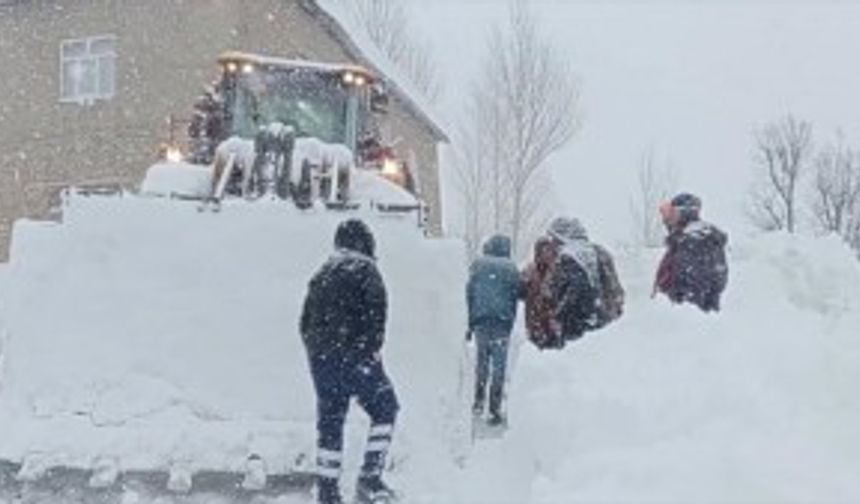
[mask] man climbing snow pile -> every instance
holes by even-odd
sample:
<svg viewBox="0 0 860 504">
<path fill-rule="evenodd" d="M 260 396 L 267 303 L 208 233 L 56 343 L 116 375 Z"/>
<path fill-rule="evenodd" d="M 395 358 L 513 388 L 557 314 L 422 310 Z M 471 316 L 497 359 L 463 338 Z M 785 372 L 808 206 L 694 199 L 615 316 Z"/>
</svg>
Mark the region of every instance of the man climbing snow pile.
<svg viewBox="0 0 860 504">
<path fill-rule="evenodd" d="M 467 297 L 469 320 L 467 339 L 476 339 L 477 346 L 476 386 L 473 411 L 476 418 L 483 416 L 487 395 L 487 387 L 489 381 L 489 426 L 504 426 L 505 420 L 502 408 L 507 360 L 511 334 L 516 318 L 520 287 L 520 276 L 516 265 L 511 258 L 511 240 L 503 236 L 494 236 L 484 244 L 484 255 L 473 262 L 467 287 Z"/>
<path fill-rule="evenodd" d="M 341 504 L 339 481 L 343 459 L 343 431 L 351 397 L 356 397 L 359 404 L 370 416 L 371 425 L 358 484 L 356 501 L 361 504 L 395 502 L 396 494 L 381 480 L 398 410 L 398 402 L 392 385 L 383 367 L 381 351 L 384 340 L 387 315 L 387 292 L 375 260 L 375 240 L 368 226 L 359 220 L 348 220 L 340 225 L 336 232 L 334 253 L 315 275 L 310 283 L 301 320 L 300 331 L 307 350 L 317 398 L 318 453 L 317 458 L 317 496 L 319 504 Z"/>
<path fill-rule="evenodd" d="M 653 295 L 660 293 L 665 294 L 675 304 L 692 303 L 705 312 L 715 312 L 720 310 L 720 298 L 728 283 L 728 269 L 725 250 L 728 240 L 727 235 L 715 226 L 700 219 L 702 203 L 698 197 L 688 193 L 682 193 L 660 206 L 661 217 L 669 233 L 666 242 L 666 251 L 660 263 L 656 276 Z"/>
</svg>

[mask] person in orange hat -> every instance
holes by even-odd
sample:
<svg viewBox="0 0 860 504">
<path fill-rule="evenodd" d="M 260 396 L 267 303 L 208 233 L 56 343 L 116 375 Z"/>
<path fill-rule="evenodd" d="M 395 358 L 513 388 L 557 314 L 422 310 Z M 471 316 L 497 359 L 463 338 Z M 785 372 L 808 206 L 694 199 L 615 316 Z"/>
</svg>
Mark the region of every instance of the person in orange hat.
<svg viewBox="0 0 860 504">
<path fill-rule="evenodd" d="M 719 311 L 721 296 L 727 285 L 728 279 L 728 267 L 724 250 L 729 240 L 725 233 L 712 224 L 703 221 L 700 217 L 702 203 L 699 198 L 689 193 L 683 193 L 674 197 L 671 201 L 663 203 L 659 209 L 663 222 L 669 233 L 666 240 L 666 251 L 657 269 L 652 297 L 664 293 L 673 303 L 680 304 L 690 302 L 706 312 Z"/>
</svg>

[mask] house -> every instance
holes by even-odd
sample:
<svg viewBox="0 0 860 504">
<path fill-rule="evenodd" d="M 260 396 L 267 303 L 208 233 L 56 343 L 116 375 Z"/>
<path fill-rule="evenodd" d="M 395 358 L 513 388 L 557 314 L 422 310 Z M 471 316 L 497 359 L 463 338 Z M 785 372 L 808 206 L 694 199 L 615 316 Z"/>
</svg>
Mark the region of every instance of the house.
<svg viewBox="0 0 860 504">
<path fill-rule="evenodd" d="M 396 154 L 412 166 L 420 195 L 429 205 L 430 232 L 441 232 L 441 215 L 437 145 L 447 140 L 443 131 L 402 81 L 396 81 L 386 62 L 372 60 L 332 13 L 316 0 L 0 0 L 0 258 L 5 261 L 13 221 L 22 217 L 43 218 L 49 215 L 61 189 L 70 185 L 116 185 L 134 190 L 169 136 L 168 117 L 189 114 L 203 87 L 217 76 L 216 57 L 224 51 L 234 50 L 334 63 L 355 63 L 369 68 L 386 80 L 392 92 L 390 109 L 381 128 L 385 140 L 394 141 Z"/>
</svg>

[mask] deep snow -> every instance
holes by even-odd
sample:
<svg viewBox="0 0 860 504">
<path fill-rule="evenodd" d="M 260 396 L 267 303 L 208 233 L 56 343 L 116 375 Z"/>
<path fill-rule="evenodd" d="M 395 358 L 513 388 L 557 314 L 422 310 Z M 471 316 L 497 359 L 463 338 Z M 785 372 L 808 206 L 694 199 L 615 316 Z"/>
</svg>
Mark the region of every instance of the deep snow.
<svg viewBox="0 0 860 504">
<path fill-rule="evenodd" d="M 621 258 L 622 274 L 632 295 L 625 319 L 602 333 L 591 335 L 561 353 L 543 353 L 523 347 L 513 379 L 510 408 L 511 429 L 504 441 L 479 446 L 458 486 L 462 502 L 513 503 L 634 502 L 857 502 L 860 498 L 860 405 L 855 388 L 860 378 L 860 345 L 856 338 L 860 320 L 860 265 L 837 239 L 767 236 L 743 240 L 732 249 L 732 281 L 722 314 L 710 317 L 691 309 L 648 299 L 650 274 L 657 258 L 647 254 Z"/>
<path fill-rule="evenodd" d="M 860 498 L 860 407 L 855 388 L 860 379 L 860 346 L 855 335 L 860 324 L 860 264 L 838 240 L 771 235 L 735 238 L 731 252 L 731 280 L 723 312 L 714 316 L 649 298 L 651 274 L 658 258 L 651 252 L 618 252 L 618 264 L 630 297 L 625 318 L 605 331 L 590 335 L 561 352 L 538 352 L 520 338 L 513 352 L 509 409 L 511 428 L 503 439 L 476 443 L 471 450 L 453 450 L 463 433 L 434 424 L 459 418 L 448 409 L 467 406 L 469 382 L 462 359 L 462 270 L 441 280 L 424 255 L 386 272 L 393 291 L 407 296 L 423 278 L 437 278 L 445 289 L 445 298 L 416 296 L 400 300 L 388 357 L 403 402 L 404 420 L 399 431 L 391 483 L 407 492 L 407 503 L 738 502 L 857 502 Z M 112 251 L 97 257 L 98 270 L 115 272 L 141 264 L 150 235 L 124 234 L 132 243 L 115 242 L 105 228 L 91 227 L 105 241 L 92 250 Z M 252 376 L 263 388 L 296 389 L 294 402 L 232 404 L 264 410 L 295 407 L 309 416 L 309 386 L 300 360 L 296 369 Z M 224 272 L 222 288 L 208 290 L 207 303 L 222 298 L 262 314 L 278 303 L 258 305 L 231 296 L 272 287 L 265 275 Z M 278 263 L 278 279 L 309 275 L 290 270 L 270 247 L 277 211 L 259 221 L 260 228 L 236 238 L 250 250 L 242 258 Z M 155 313 L 177 317 L 192 300 L 187 289 L 204 279 L 176 269 L 166 299 L 140 298 Z M 209 432 L 209 442 L 188 453 L 211 462 L 211 452 L 224 447 L 237 425 Z M 57 285 L 55 275 L 68 275 L 73 270 L 45 268 L 59 263 L 55 258 L 30 271 L 46 285 Z M 76 253 L 46 240 L 47 233 L 33 233 L 29 242 L 16 242 L 16 253 L 51 244 L 55 252 Z M 176 266 L 166 259 L 178 249 L 175 236 L 163 242 L 161 272 Z M 420 328 L 432 345 L 396 336 L 406 327 Z M 190 258 L 215 253 L 211 243 L 202 242 L 181 253 Z M 134 289 L 99 279 L 88 288 L 104 288 L 103 295 Z M 212 377 L 205 355 L 186 365 L 202 376 Z M 107 319 L 104 326 L 130 328 L 153 321 Z M 163 287 L 143 270 L 139 289 L 155 292 Z M 361 438 L 360 422 L 353 431 L 350 457 L 357 459 Z M 262 441 L 271 451 L 286 450 L 281 437 Z M 318 247 L 324 250 L 333 221 L 324 220 L 323 230 Z M 260 325 L 287 323 L 291 312 L 261 321 Z M 131 380 L 141 395 L 160 388 Z M 147 220 L 174 213 L 147 207 Z M 240 310 L 236 332 L 254 317 Z M 12 263 L 7 284 L 14 283 L 21 267 Z M 227 212 L 195 218 L 240 219 Z M 150 356 L 170 355 L 170 347 L 154 348 Z M 21 309 L 21 304 L 6 303 L 6 318 L 17 318 L 7 310 Z M 224 397 L 201 395 L 226 409 Z M 87 310 L 78 303 L 69 309 L 79 317 Z M 176 425 L 176 417 L 166 417 L 162 429 Z M 280 502 L 303 502 L 306 497 L 290 496 Z M 46 348 L 46 362 L 60 365 Z M 267 351 L 288 351 L 280 342 Z M 269 427 L 287 424 L 276 416 Z M 39 423 L 27 418 L 21 425 L 33 427 Z M 382 255 L 383 266 L 397 255 Z M 266 291 L 294 299 L 278 289 Z M 33 328 L 51 322 L 31 321 Z M 449 247 L 435 254 L 454 254 Z M 68 439 L 66 431 L 50 433 Z"/>
<path fill-rule="evenodd" d="M 199 212 L 197 203 L 127 196 L 107 198 L 73 197 L 61 224 L 22 222 L 16 226 L 7 283 L 6 322 L 10 332 L 0 408 L 0 457 L 39 466 L 60 464 L 87 468 L 101 455 L 116 457 L 123 469 L 164 469 L 174 462 L 189 462 L 194 469 L 241 470 L 248 454 L 260 453 L 274 472 L 310 470 L 314 443 L 314 398 L 297 322 L 308 279 L 331 253 L 335 226 L 349 214 L 314 210 L 301 212 L 282 202 L 227 201 L 219 213 Z M 389 336 L 385 351 L 390 372 L 400 385 L 401 400 L 414 405 L 404 411 L 393 459 L 401 465 L 424 456 L 449 456 L 458 440 L 450 431 L 464 432 L 465 412 L 457 403 L 460 336 L 466 315 L 460 297 L 450 297 L 450 285 L 462 283 L 465 269 L 462 248 L 457 242 L 424 239 L 414 216 L 395 217 L 360 211 L 377 233 L 380 267 L 388 285 L 390 302 Z M 365 420 L 354 414 L 353 437 L 363 441 Z"/>
</svg>

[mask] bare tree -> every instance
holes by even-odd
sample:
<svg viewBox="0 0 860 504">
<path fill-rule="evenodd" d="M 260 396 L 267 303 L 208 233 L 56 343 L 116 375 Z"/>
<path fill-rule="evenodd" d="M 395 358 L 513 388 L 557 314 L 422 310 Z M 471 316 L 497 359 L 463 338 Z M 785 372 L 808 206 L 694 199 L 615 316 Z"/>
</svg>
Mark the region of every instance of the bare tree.
<svg viewBox="0 0 860 504">
<path fill-rule="evenodd" d="M 815 177 L 812 207 L 813 214 L 822 230 L 839 234 L 847 237 L 860 211 L 860 160 L 857 153 L 846 146 L 841 136 L 836 143 L 826 146 L 815 159 Z"/>
<path fill-rule="evenodd" d="M 751 192 L 752 206 L 749 213 L 754 223 L 764 230 L 786 230 L 792 234 L 796 229 L 797 219 L 797 191 L 799 181 L 812 152 L 812 125 L 789 114 L 779 122 L 767 125 L 756 134 L 756 150 L 754 158 L 757 169 L 764 175 L 762 183 Z"/>
<path fill-rule="evenodd" d="M 569 143 L 579 127 L 579 89 L 570 67 L 541 34 L 525 0 L 514 0 L 510 3 L 507 24 L 492 31 L 482 65 L 480 78 L 475 82 L 464 128 L 480 140 L 471 145 L 481 148 L 477 156 L 484 160 L 486 172 L 481 182 L 484 191 L 489 191 L 489 214 L 482 224 L 483 235 L 500 231 L 510 235 L 519 254 L 525 251 L 523 244 L 543 229 L 547 219 L 546 205 L 549 186 L 546 164 L 549 157 Z"/>
<path fill-rule="evenodd" d="M 653 147 L 645 151 L 640 157 L 636 191 L 630 202 L 630 213 L 634 240 L 637 245 L 652 248 L 662 246 L 663 229 L 658 210 L 659 204 L 671 196 L 677 189 L 678 180 L 676 172 L 669 161 L 658 165 Z"/>
<path fill-rule="evenodd" d="M 825 147 L 816 158 L 815 163 L 816 172 L 811 209 L 818 225 L 822 231 L 838 234 L 855 250 L 860 254 L 860 154 L 846 146 L 840 133 L 836 142 Z"/>
<path fill-rule="evenodd" d="M 358 26 L 381 53 L 385 55 L 412 83 L 429 101 L 436 101 L 439 97 L 442 89 L 441 82 L 431 48 L 417 33 L 410 21 L 411 15 L 404 0 L 340 0 L 348 9 Z"/>
<path fill-rule="evenodd" d="M 487 218 L 490 212 L 488 193 L 485 189 L 485 183 L 490 172 L 487 160 L 482 154 L 482 142 L 485 138 L 478 131 L 460 126 L 455 136 L 455 148 L 453 154 L 453 163 L 456 169 L 457 182 L 464 221 L 463 236 L 467 246 L 467 251 L 470 258 L 474 258 L 478 253 L 480 245 L 486 226 Z"/>
</svg>

